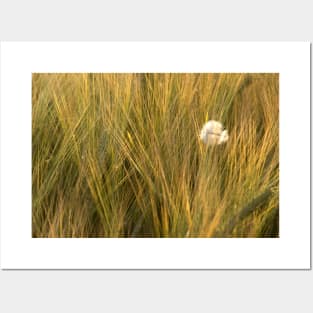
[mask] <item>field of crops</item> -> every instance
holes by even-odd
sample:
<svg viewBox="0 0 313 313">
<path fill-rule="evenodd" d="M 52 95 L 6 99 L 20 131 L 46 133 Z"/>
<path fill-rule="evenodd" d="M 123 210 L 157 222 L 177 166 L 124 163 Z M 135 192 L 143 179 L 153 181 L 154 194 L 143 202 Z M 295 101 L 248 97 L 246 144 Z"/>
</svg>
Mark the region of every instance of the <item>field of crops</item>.
<svg viewBox="0 0 313 313">
<path fill-rule="evenodd" d="M 73 74 L 33 74 L 32 85 L 32 237 L 274 237 L 279 237 L 279 74 L 190 73 L 108 74 L 77 73 Z M 206 145 L 199 137 L 203 125 L 209 120 L 220 121 L 228 131 L 229 139 L 221 145 Z"/>
</svg>

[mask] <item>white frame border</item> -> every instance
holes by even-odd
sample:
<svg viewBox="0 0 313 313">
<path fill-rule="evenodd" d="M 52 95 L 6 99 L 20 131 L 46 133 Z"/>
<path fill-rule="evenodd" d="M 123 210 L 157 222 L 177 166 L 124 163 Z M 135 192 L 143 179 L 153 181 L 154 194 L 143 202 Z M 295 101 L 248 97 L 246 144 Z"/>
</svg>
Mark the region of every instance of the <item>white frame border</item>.
<svg viewBox="0 0 313 313">
<path fill-rule="evenodd" d="M 70 42 L 66 43 L 54 42 L 1 42 L 1 266 L 5 269 L 307 269 L 311 268 L 310 249 L 310 44 L 305 42 L 236 42 L 85 42 Z M 276 72 L 280 73 L 280 238 L 240 239 L 236 238 L 226 239 L 110 239 L 106 238 L 90 239 L 31 239 L 31 76 L 32 72 Z M 292 123 L 301 123 L 301 127 L 297 125 L 297 132 Z"/>
</svg>

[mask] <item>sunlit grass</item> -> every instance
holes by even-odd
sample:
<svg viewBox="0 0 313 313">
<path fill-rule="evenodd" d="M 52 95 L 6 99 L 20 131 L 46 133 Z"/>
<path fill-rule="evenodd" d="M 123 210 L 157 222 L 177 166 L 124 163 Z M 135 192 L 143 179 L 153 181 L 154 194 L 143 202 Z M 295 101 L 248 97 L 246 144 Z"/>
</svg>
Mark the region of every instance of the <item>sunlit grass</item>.
<svg viewBox="0 0 313 313">
<path fill-rule="evenodd" d="M 279 187 L 279 78 L 278 74 L 87 74 L 33 74 L 32 119 L 32 175 L 33 215 L 32 228 L 34 237 L 278 237 Z M 209 120 L 220 121 L 228 131 L 228 141 L 216 146 L 205 145 L 200 139 L 201 127 Z"/>
</svg>

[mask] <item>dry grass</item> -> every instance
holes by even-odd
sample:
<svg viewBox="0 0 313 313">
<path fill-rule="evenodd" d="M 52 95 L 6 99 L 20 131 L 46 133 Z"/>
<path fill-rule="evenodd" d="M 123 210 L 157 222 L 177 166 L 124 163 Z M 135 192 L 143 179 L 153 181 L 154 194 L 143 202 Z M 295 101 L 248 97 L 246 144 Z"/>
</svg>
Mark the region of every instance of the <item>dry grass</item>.
<svg viewBox="0 0 313 313">
<path fill-rule="evenodd" d="M 279 204 L 278 192 L 279 174 L 279 74 L 85 74 L 33 74 L 32 153 L 33 237 L 277 237 Z M 200 129 L 208 118 L 221 121 L 229 131 L 229 141 L 222 146 L 206 147 L 199 139 Z"/>
</svg>

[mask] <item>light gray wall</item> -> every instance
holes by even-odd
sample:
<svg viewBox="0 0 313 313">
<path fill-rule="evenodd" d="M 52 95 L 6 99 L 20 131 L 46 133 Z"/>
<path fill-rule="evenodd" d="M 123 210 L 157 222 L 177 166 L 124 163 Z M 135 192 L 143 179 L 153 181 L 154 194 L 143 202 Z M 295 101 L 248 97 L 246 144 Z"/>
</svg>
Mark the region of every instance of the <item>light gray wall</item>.
<svg viewBox="0 0 313 313">
<path fill-rule="evenodd" d="M 280 312 L 313 312 L 313 303 L 310 297 L 313 286 L 313 271 L 120 271 L 0 271 L 0 311 L 5 313 L 10 312 L 154 312 Z M 185 0 L 118 0 L 106 1 L 56 0 L 52 1 L 34 0 L 1 0 L 0 9 L 0 40 L 164 40 L 257 41 L 313 41 L 312 0 L 285 1 L 264 0 L 260 1 L 226 0 L 213 1 Z"/>
</svg>

